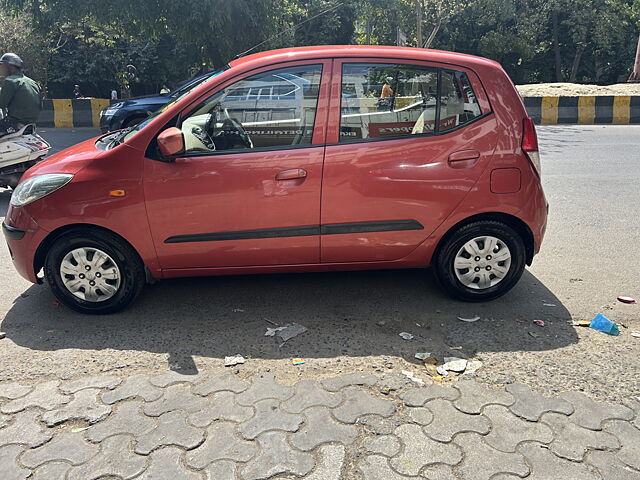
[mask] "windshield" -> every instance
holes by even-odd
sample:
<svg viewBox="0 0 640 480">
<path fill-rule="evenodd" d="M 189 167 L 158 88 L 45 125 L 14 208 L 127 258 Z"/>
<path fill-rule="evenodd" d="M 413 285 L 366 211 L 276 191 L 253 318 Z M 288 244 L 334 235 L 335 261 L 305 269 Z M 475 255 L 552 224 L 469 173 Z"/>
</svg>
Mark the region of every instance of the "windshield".
<svg viewBox="0 0 640 480">
<path fill-rule="evenodd" d="M 193 78 L 185 82 L 181 85 L 176 88 L 167 95 L 170 97 L 175 98 L 182 94 L 186 90 L 191 90 L 200 84 L 216 75 L 221 72 L 209 72 L 209 73 Z"/>
<path fill-rule="evenodd" d="M 189 94 L 196 88 L 210 80 L 229 68 L 228 66 L 225 68 L 215 72 L 208 76 L 193 83 L 183 90 L 168 103 L 163 107 L 150 115 L 145 119 L 135 126 L 121 131 L 114 141 L 112 147 L 126 141 L 134 136 L 157 117 Z"/>
</svg>

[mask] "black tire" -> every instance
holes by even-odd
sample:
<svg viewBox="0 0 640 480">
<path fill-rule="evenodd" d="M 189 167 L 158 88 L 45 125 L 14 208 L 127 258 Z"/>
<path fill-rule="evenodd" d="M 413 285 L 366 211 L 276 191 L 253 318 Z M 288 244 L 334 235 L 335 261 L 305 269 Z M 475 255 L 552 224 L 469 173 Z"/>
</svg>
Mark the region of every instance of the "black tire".
<svg viewBox="0 0 640 480">
<path fill-rule="evenodd" d="M 433 263 L 433 269 L 436 277 L 444 290 L 451 296 L 464 301 L 473 302 L 480 302 L 493 300 L 505 294 L 513 288 L 521 277 L 524 270 L 526 257 L 526 248 L 522 237 L 512 227 L 497 221 L 479 221 L 464 226 L 449 236 L 438 250 Z M 457 254 L 466 243 L 479 236 L 492 236 L 504 243 L 508 248 L 511 254 L 511 263 L 505 276 L 496 284 L 484 289 L 475 289 L 464 285 L 457 277 L 454 267 L 454 262 Z"/>
<path fill-rule="evenodd" d="M 44 265 L 45 276 L 55 297 L 63 304 L 76 311 L 87 314 L 106 314 L 118 312 L 132 303 L 141 292 L 145 284 L 145 275 L 144 266 L 136 251 L 126 242 L 116 235 L 106 231 L 87 229 L 70 231 L 54 241 L 47 254 Z M 69 291 L 62 281 L 60 270 L 60 265 L 67 254 L 77 248 L 96 248 L 110 256 L 120 271 L 120 284 L 116 292 L 111 298 L 98 302 L 91 302 L 78 297 Z"/>
</svg>

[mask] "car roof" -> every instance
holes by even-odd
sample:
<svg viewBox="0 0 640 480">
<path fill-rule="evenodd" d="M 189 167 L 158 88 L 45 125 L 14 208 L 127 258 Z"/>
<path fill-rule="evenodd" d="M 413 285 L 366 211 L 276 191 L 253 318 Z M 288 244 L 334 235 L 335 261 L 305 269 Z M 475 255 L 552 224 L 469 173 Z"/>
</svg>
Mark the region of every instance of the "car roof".
<svg viewBox="0 0 640 480">
<path fill-rule="evenodd" d="M 231 67 L 258 65 L 264 65 L 281 61 L 345 57 L 388 57 L 400 59 L 428 60 L 428 61 L 461 65 L 470 67 L 479 66 L 501 68 L 497 62 L 489 59 L 472 55 L 446 51 L 403 47 L 371 45 L 327 45 L 319 46 L 297 47 L 265 51 L 238 58 L 229 63 Z"/>
</svg>

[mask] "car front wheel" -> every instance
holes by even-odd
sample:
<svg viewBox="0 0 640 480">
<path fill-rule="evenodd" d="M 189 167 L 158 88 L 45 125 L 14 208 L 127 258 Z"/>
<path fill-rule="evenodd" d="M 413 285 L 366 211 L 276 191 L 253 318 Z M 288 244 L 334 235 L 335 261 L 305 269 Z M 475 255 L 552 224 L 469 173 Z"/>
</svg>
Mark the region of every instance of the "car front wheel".
<svg viewBox="0 0 640 480">
<path fill-rule="evenodd" d="M 77 231 L 67 233 L 55 241 L 47 254 L 44 267 L 46 279 L 53 293 L 60 302 L 77 311 L 89 314 L 105 314 L 117 312 L 132 303 L 142 290 L 145 282 L 144 266 L 133 248 L 119 237 L 108 232 L 96 231 Z"/>
<path fill-rule="evenodd" d="M 439 250 L 434 261 L 434 270 L 437 278 L 447 293 L 461 300 L 473 302 L 488 301 L 500 297 L 512 289 L 519 280 L 524 270 L 526 254 L 526 249 L 521 235 L 508 225 L 495 221 L 480 221 L 465 225 L 448 238 Z"/>
</svg>

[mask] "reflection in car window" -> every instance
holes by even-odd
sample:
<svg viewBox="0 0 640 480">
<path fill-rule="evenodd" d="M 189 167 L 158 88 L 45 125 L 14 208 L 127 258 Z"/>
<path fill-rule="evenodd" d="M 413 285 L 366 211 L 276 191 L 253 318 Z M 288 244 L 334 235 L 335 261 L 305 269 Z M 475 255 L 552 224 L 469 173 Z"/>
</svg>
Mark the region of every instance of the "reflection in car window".
<svg viewBox="0 0 640 480">
<path fill-rule="evenodd" d="M 438 103 L 438 69 L 414 65 L 353 63 L 343 65 L 341 111 L 340 142 L 345 142 L 379 138 L 432 133 L 452 128 L 470 121 L 481 113 L 465 72 L 443 71 L 442 76 L 442 89 L 440 101 Z M 440 113 L 439 122 L 435 119 Z"/>
<path fill-rule="evenodd" d="M 272 71 L 255 75 L 236 82 L 213 95 L 184 119 L 181 126 L 185 141 L 185 151 L 191 153 L 216 151 L 311 144 L 322 70 L 322 65 L 306 65 Z"/>
<path fill-rule="evenodd" d="M 458 126 L 469 122 L 481 115 L 481 111 L 474 93 L 470 85 L 468 77 L 464 72 L 443 70 L 441 80 L 442 83 L 440 101 L 440 131 L 450 130 Z"/>
<path fill-rule="evenodd" d="M 164 106 L 150 115 L 132 129 L 128 131 L 120 141 L 121 142 L 128 140 L 141 130 L 155 118 L 167 110 L 180 100 L 188 95 L 193 90 L 223 72 L 226 68 L 213 73 L 201 81 L 195 82 L 183 91 Z"/>
</svg>

